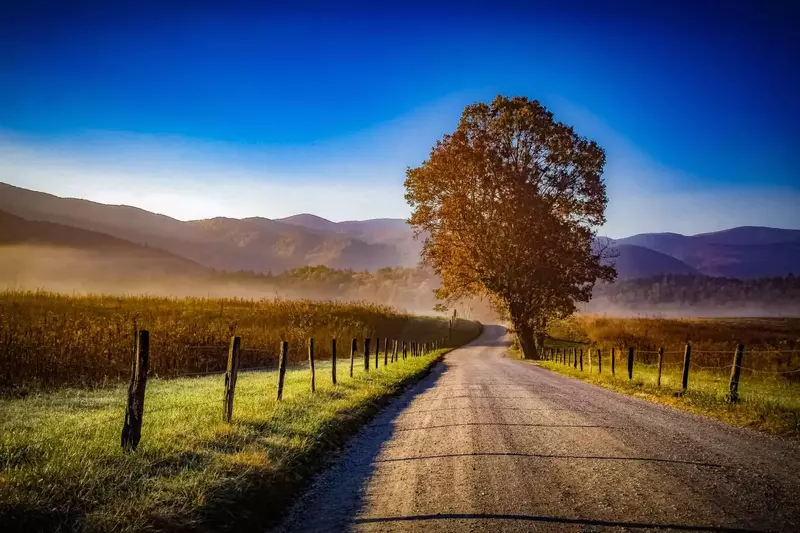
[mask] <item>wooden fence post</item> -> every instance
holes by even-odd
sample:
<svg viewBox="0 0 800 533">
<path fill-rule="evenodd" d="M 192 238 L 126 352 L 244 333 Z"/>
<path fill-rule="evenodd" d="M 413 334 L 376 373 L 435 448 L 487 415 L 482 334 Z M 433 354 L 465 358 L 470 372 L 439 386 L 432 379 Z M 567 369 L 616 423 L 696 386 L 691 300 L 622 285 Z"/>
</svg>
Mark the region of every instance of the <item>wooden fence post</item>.
<svg viewBox="0 0 800 533">
<path fill-rule="evenodd" d="M 387 366 L 388 362 L 389 348 L 389 340 L 388 338 L 384 338 L 384 366 Z"/>
<path fill-rule="evenodd" d="M 661 386 L 661 382 L 663 365 L 664 347 L 660 347 L 659 349 L 658 356 L 658 365 L 657 386 L 659 387 Z"/>
<path fill-rule="evenodd" d="M 612 347 L 611 352 L 611 373 L 613 377 L 615 374 L 615 349 L 616 348 Z"/>
<path fill-rule="evenodd" d="M 364 368 L 367 373 L 369 370 L 370 346 L 370 338 L 365 338 L 364 341 Z"/>
<path fill-rule="evenodd" d="M 392 358 L 392 362 L 397 362 L 398 358 L 398 340 L 394 338 L 393 345 Z"/>
<path fill-rule="evenodd" d="M 738 344 L 736 350 L 734 357 L 733 364 L 731 371 L 729 390 L 729 400 L 732 402 L 737 402 L 739 398 L 738 391 L 741 369 L 741 364 L 743 356 L 744 346 L 740 344 Z"/>
<path fill-rule="evenodd" d="M 588 361 L 589 367 L 589 374 L 591 374 L 593 365 L 592 362 L 592 349 L 590 348 L 588 349 L 587 350 Z"/>
<path fill-rule="evenodd" d="M 128 392 L 128 398 L 121 438 L 121 444 L 124 451 L 135 451 L 141 439 L 141 432 L 147 376 L 149 365 L 149 330 L 139 330 L 135 358 L 132 364 L 132 374 Z"/>
<path fill-rule="evenodd" d="M 280 401 L 282 400 L 283 389 L 288 356 L 288 341 L 282 341 L 281 346 L 279 360 L 279 376 L 277 394 L 277 400 Z"/>
<path fill-rule="evenodd" d="M 336 345 L 336 340 L 335 337 L 332 341 L 332 357 L 331 361 L 332 367 L 332 385 L 336 385 L 337 382 L 336 377 L 336 355 L 337 357 L 336 350 L 337 346 Z"/>
<path fill-rule="evenodd" d="M 579 349 L 580 353 L 580 371 L 583 372 L 583 348 L 581 348 Z"/>
<path fill-rule="evenodd" d="M 691 344 L 687 342 L 685 349 L 683 368 L 682 379 L 682 389 L 684 393 L 687 390 L 688 384 L 689 371 L 691 354 Z"/>
<path fill-rule="evenodd" d="M 577 348 L 573 348 L 573 368 L 576 369 L 578 368 L 578 357 Z M 581 348 L 581 352 L 582 354 L 582 350 Z"/>
<path fill-rule="evenodd" d="M 597 351 L 598 370 L 598 374 L 602 374 L 602 360 L 601 349 L 598 348 Z"/>
<path fill-rule="evenodd" d="M 354 364 L 355 355 L 357 351 L 357 339 L 353 337 L 351 345 L 350 364 L 350 370 L 349 375 L 352 379 L 353 376 Z"/>
<path fill-rule="evenodd" d="M 234 335 L 230 341 L 227 368 L 225 376 L 224 398 L 223 407 L 223 419 L 227 422 L 231 422 L 234 400 L 235 388 L 237 379 L 239 364 L 240 342 L 240 337 Z"/>
<path fill-rule="evenodd" d="M 407 341 L 403 340 L 405 341 L 402 341 L 402 359 L 405 360 L 407 359 Z"/>
<path fill-rule="evenodd" d="M 634 361 L 634 349 L 633 347 L 629 347 L 628 352 L 628 374 L 629 380 L 632 380 L 633 367 Z"/>
<path fill-rule="evenodd" d="M 308 357 L 311 373 L 311 393 L 315 392 L 315 372 L 314 349 L 314 342 L 313 338 L 309 338 L 308 351 Z"/>
</svg>

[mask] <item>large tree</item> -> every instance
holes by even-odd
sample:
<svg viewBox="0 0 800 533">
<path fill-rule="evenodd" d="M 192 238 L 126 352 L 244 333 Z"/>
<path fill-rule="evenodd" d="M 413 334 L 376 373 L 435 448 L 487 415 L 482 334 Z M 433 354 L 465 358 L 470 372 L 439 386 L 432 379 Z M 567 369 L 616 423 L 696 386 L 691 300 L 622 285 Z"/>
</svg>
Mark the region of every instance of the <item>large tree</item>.
<svg viewBox="0 0 800 533">
<path fill-rule="evenodd" d="M 596 279 L 613 280 L 616 272 L 604 259 L 604 250 L 596 247 L 596 229 L 604 223 L 607 198 L 602 174 L 606 154 L 597 144 L 576 134 L 572 127 L 555 121 L 551 112 L 534 99 L 498 97 L 492 102 L 466 106 L 455 132 L 444 136 L 433 148 L 428 159 L 416 168 L 406 170 L 406 199 L 414 210 L 409 222 L 419 234 L 426 234 L 422 259 L 440 275 L 443 283 L 436 293 L 444 308 L 465 296 L 487 295 L 511 320 L 526 358 L 539 358 L 548 320 L 567 316 L 576 310 L 576 303 L 589 301 Z"/>
</svg>

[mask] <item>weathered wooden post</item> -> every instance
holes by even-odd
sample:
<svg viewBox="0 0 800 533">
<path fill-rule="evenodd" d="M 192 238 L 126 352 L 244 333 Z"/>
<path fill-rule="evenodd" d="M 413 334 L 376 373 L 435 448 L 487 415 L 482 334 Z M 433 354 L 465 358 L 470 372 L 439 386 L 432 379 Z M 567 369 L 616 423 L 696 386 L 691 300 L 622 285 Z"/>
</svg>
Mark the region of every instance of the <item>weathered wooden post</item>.
<svg viewBox="0 0 800 533">
<path fill-rule="evenodd" d="M 736 350 L 734 357 L 733 364 L 731 371 L 729 390 L 729 400 L 732 402 L 737 402 L 739 398 L 738 391 L 741 369 L 741 364 L 743 356 L 744 346 L 740 344 L 738 344 Z"/>
<path fill-rule="evenodd" d="M 370 338 L 365 338 L 364 341 L 364 369 L 367 373 L 369 370 L 370 347 Z"/>
<path fill-rule="evenodd" d="M 279 360 L 279 376 L 277 394 L 277 400 L 280 401 L 282 400 L 282 396 L 284 384 L 288 355 L 288 341 L 282 341 L 281 346 Z"/>
<path fill-rule="evenodd" d="M 353 375 L 354 365 L 354 361 L 357 350 L 357 339 L 353 337 L 351 345 L 350 364 L 350 370 L 349 375 L 352 379 Z"/>
<path fill-rule="evenodd" d="M 388 362 L 389 351 L 390 347 L 390 343 L 388 338 L 384 338 L 384 366 L 387 366 Z"/>
<path fill-rule="evenodd" d="M 235 389 L 237 378 L 239 365 L 240 343 L 240 337 L 234 335 L 230 341 L 227 368 L 225 376 L 225 381 L 223 407 L 223 419 L 227 422 L 231 422 L 234 400 Z"/>
<path fill-rule="evenodd" d="M 611 373 L 613 377 L 615 374 L 615 349 L 616 348 L 612 347 L 611 352 Z"/>
<path fill-rule="evenodd" d="M 311 372 L 311 393 L 315 392 L 315 372 L 314 349 L 314 342 L 313 338 L 309 338 L 308 351 L 308 356 L 309 364 Z"/>
<path fill-rule="evenodd" d="M 398 358 L 398 341 L 396 338 L 393 342 L 392 361 L 393 362 L 397 362 Z"/>
<path fill-rule="evenodd" d="M 132 363 L 132 374 L 128 392 L 128 397 L 124 423 L 121 436 L 121 445 L 124 451 L 135 451 L 141 439 L 141 432 L 147 376 L 149 365 L 149 331 L 139 329 L 135 357 Z"/>
<path fill-rule="evenodd" d="M 661 383 L 663 364 L 664 348 L 660 346 L 658 354 L 658 367 L 657 382 L 657 386 L 660 387 Z"/>
<path fill-rule="evenodd" d="M 331 361 L 332 369 L 332 385 L 336 385 L 337 381 L 336 376 L 336 359 L 337 355 L 336 353 L 337 349 L 335 337 L 332 341 L 332 357 Z"/>
<path fill-rule="evenodd" d="M 573 353 L 573 368 L 576 369 L 578 368 L 578 356 L 577 349 L 575 348 L 572 349 Z M 582 350 L 581 348 L 581 352 L 582 354 Z"/>
<path fill-rule="evenodd" d="M 588 363 L 589 372 L 591 375 L 592 369 L 592 350 L 590 347 L 587 351 Z"/>
<path fill-rule="evenodd" d="M 381 341 L 380 337 L 376 337 L 375 356 L 375 369 L 377 370 L 379 367 L 379 355 L 380 351 Z"/>
<path fill-rule="evenodd" d="M 628 352 L 628 374 L 629 380 L 632 380 L 633 367 L 634 361 L 634 349 L 633 347 L 629 347 Z"/>
<path fill-rule="evenodd" d="M 601 374 L 602 372 L 602 362 L 601 351 L 598 347 L 597 352 L 598 370 L 598 374 Z"/>
<path fill-rule="evenodd" d="M 580 348 L 580 356 L 579 354 L 580 360 L 580 371 L 583 372 L 583 348 Z"/>
<path fill-rule="evenodd" d="M 402 343 L 402 359 L 405 360 L 407 359 L 407 351 L 408 347 L 407 345 L 407 341 L 404 340 Z"/>
<path fill-rule="evenodd" d="M 682 389 L 684 393 L 687 390 L 690 364 L 691 352 L 691 344 L 687 342 L 685 349 L 683 368 L 682 377 Z"/>
</svg>

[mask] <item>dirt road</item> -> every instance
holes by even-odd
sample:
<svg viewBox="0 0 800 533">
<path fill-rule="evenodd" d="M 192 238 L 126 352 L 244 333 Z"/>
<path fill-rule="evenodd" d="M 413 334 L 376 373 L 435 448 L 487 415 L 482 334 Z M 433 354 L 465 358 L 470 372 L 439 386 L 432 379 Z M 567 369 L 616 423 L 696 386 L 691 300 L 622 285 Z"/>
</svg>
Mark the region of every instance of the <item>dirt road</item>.
<svg viewBox="0 0 800 533">
<path fill-rule="evenodd" d="M 330 469 L 318 477 L 309 493 L 296 505 L 282 529 L 286 531 L 666 531 L 800 531 L 800 446 L 599 388 L 546 371 L 534 365 L 507 359 L 502 327 L 487 327 L 481 339 L 449 354 L 430 376 L 408 391 L 359 434 Z"/>
</svg>

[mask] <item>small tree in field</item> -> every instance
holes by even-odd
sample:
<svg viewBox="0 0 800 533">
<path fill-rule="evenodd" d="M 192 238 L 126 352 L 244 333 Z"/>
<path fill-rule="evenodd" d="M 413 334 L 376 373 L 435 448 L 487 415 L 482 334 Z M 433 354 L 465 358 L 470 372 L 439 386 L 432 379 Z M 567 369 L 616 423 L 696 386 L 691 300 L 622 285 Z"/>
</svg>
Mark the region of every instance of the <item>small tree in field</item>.
<svg viewBox="0 0 800 533">
<path fill-rule="evenodd" d="M 595 245 L 596 228 L 604 223 L 607 198 L 602 173 L 606 154 L 597 144 L 577 135 L 571 127 L 554 121 L 552 114 L 535 99 L 498 97 L 490 104 L 480 103 L 466 106 L 456 131 L 439 140 L 421 166 L 406 170 L 406 199 L 413 209 L 409 223 L 420 233 L 428 235 L 423 247 L 423 259 L 441 276 L 442 284 L 436 295 L 447 306 L 459 299 L 473 295 L 486 295 L 511 319 L 526 358 L 539 358 L 548 319 L 565 317 L 575 311 L 576 302 L 588 302 L 596 279 L 614 280 L 615 269 L 603 263 L 605 251 Z"/>
</svg>

